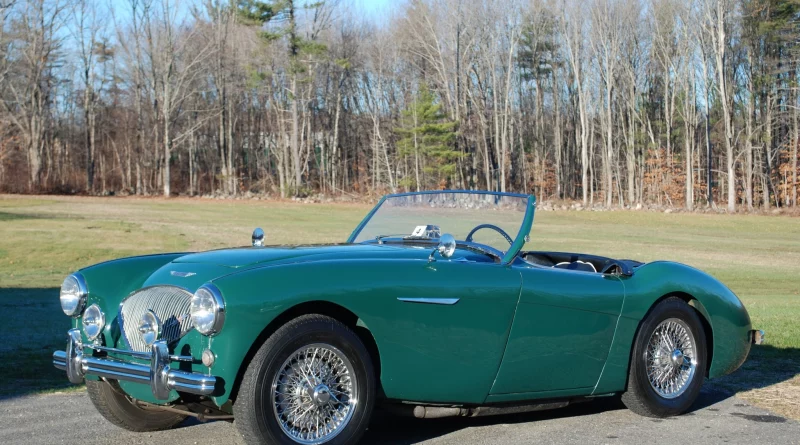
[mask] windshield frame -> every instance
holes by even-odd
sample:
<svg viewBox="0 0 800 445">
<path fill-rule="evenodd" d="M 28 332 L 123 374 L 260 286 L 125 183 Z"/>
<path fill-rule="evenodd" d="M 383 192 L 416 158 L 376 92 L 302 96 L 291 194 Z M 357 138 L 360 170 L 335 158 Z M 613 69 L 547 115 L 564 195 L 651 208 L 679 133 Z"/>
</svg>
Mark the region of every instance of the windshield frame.
<svg viewBox="0 0 800 445">
<path fill-rule="evenodd" d="M 353 244 L 355 240 L 374 215 L 387 199 L 401 197 L 420 195 L 445 194 L 462 194 L 489 195 L 507 197 L 523 198 L 527 200 L 526 208 L 522 223 L 518 232 L 511 245 L 501 260 L 501 264 L 508 264 L 513 261 L 528 239 L 533 223 L 536 200 L 535 195 L 504 192 L 461 190 L 434 190 L 430 191 L 409 192 L 385 195 L 379 201 L 357 226 L 348 238 L 346 242 L 349 244 Z M 459 244 L 464 244 L 462 239 Z"/>
</svg>

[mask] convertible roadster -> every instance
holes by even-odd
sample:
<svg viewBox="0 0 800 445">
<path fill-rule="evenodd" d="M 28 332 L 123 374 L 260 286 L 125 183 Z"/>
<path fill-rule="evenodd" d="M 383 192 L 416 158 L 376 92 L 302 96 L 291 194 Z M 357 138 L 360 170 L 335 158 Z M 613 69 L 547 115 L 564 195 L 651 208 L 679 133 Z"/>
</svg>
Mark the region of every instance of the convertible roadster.
<svg viewBox="0 0 800 445">
<path fill-rule="evenodd" d="M 713 277 L 686 265 L 663 261 L 648 263 L 583 254 L 525 250 L 534 219 L 535 199 L 529 195 L 465 191 L 439 191 L 390 195 L 383 198 L 341 245 L 265 247 L 269 235 L 256 228 L 251 246 L 198 253 L 157 254 L 116 260 L 81 269 L 66 278 L 59 293 L 62 309 L 72 320 L 65 351 L 55 351 L 52 362 L 74 383 L 86 382 L 89 398 L 109 422 L 136 432 L 171 428 L 190 415 L 203 420 L 232 419 L 247 443 L 350 444 L 360 439 L 377 404 L 397 413 L 419 417 L 476 416 L 552 408 L 598 397 L 619 396 L 632 411 L 647 416 L 675 416 L 688 410 L 705 379 L 732 373 L 745 361 L 752 343 L 761 343 L 764 332 L 752 330 L 749 315 L 736 295 Z"/>
</svg>

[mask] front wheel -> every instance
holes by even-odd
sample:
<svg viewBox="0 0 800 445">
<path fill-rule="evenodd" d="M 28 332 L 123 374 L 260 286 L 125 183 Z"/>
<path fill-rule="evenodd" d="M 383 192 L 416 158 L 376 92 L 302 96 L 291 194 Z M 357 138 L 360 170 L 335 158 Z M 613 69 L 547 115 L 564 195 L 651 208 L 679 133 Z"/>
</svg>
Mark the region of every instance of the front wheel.
<svg viewBox="0 0 800 445">
<path fill-rule="evenodd" d="M 622 396 L 623 403 L 633 412 L 647 417 L 667 417 L 681 414 L 688 410 L 697 398 L 704 379 L 707 353 L 705 332 L 699 317 L 695 310 L 680 298 L 670 297 L 657 304 L 643 322 L 636 337 L 631 359 L 627 390 Z"/>
<path fill-rule="evenodd" d="M 375 397 L 375 381 L 373 367 L 368 351 L 357 335 L 345 325 L 332 318 L 320 315 L 306 315 L 293 320 L 280 328 L 263 344 L 253 358 L 244 374 L 234 409 L 237 428 L 247 443 L 258 444 L 351 444 L 357 442 L 367 428 Z"/>
<path fill-rule="evenodd" d="M 88 394 L 90 399 L 100 414 L 113 424 L 130 431 L 141 432 L 159 431 L 172 428 L 182 422 L 187 416 L 172 412 L 155 408 L 144 409 L 136 405 L 127 397 L 123 394 L 116 381 L 100 381 L 87 380 L 86 385 Z"/>
</svg>

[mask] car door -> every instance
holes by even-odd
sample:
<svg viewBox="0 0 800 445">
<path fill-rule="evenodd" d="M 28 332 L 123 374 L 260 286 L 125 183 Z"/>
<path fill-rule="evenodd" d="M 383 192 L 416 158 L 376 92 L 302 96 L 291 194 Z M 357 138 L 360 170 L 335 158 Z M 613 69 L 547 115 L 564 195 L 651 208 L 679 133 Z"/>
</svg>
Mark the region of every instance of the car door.
<svg viewBox="0 0 800 445">
<path fill-rule="evenodd" d="M 502 401 L 520 398 L 557 396 L 564 394 L 589 394 L 598 381 L 606 361 L 624 298 L 624 286 L 618 276 L 526 265 L 513 266 L 522 276 L 522 287 L 519 305 L 515 315 L 506 351 L 495 382 L 491 390 L 490 400 Z"/>
<path fill-rule="evenodd" d="M 441 259 L 429 264 L 418 261 L 394 262 L 390 276 L 374 277 L 373 283 L 380 283 L 380 289 L 371 289 L 371 294 L 381 296 L 370 300 L 373 309 L 364 307 L 362 318 L 376 339 L 380 349 L 382 386 L 387 398 L 415 401 L 481 403 L 489 392 L 501 361 L 519 296 L 521 282 L 519 272 L 500 264 Z"/>
</svg>

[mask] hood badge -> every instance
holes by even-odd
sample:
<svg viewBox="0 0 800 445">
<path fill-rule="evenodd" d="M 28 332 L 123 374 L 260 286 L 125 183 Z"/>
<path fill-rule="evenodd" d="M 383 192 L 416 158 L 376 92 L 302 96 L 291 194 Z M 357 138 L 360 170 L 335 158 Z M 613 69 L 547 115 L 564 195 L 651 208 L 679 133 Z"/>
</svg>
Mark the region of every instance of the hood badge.
<svg viewBox="0 0 800 445">
<path fill-rule="evenodd" d="M 184 278 L 190 277 L 196 275 L 196 273 L 192 272 L 191 272 L 171 271 L 170 273 L 172 276 Z"/>
</svg>

